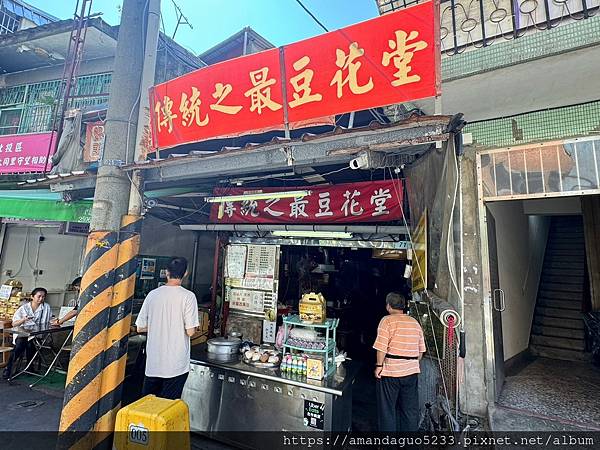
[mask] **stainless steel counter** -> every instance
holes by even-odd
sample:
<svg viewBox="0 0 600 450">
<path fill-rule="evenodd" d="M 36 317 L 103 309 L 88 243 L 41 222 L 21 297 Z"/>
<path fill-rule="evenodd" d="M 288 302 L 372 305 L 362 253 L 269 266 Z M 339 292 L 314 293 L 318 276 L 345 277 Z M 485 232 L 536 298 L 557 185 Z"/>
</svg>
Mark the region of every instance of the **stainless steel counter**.
<svg viewBox="0 0 600 450">
<path fill-rule="evenodd" d="M 286 373 L 281 373 L 279 369 L 261 369 L 243 362 L 241 356 L 236 356 L 230 359 L 221 359 L 207 352 L 206 345 L 200 345 L 193 348 L 191 357 L 192 364 L 196 364 L 235 371 L 245 375 L 278 382 L 282 381 L 289 385 L 301 387 L 335 395 L 342 395 L 347 388 L 348 384 L 352 384 L 358 370 L 358 365 L 350 362 L 345 362 L 329 377 L 321 381 L 308 379 L 306 377 L 296 376 Z"/>
<path fill-rule="evenodd" d="M 304 377 L 283 374 L 277 369 L 261 369 L 245 364 L 238 355 L 228 360 L 217 359 L 207 353 L 205 344 L 193 348 L 191 371 L 183 393 L 183 398 L 190 407 L 191 427 L 193 431 L 215 434 L 214 437 L 239 445 L 252 448 L 252 436 L 243 432 L 256 431 L 347 431 L 351 428 L 352 408 L 352 386 L 359 368 L 358 363 L 344 362 L 333 375 L 322 381 L 308 380 Z M 236 434 L 230 432 L 242 432 L 245 442 L 240 442 L 233 438 Z"/>
</svg>

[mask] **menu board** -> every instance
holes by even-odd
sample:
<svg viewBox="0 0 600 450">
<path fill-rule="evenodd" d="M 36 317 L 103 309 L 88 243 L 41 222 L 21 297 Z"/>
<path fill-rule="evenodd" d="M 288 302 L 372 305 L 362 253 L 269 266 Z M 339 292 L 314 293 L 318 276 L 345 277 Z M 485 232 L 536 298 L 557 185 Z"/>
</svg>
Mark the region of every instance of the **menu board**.
<svg viewBox="0 0 600 450">
<path fill-rule="evenodd" d="M 248 245 L 248 249 L 246 269 L 246 277 L 262 277 L 273 278 L 275 274 L 276 258 L 279 247 L 274 245 Z"/>
<path fill-rule="evenodd" d="M 277 311 L 278 273 L 278 263 L 279 245 L 260 245 L 230 244 L 227 248 L 224 267 L 225 279 L 225 297 L 231 309 L 261 314 L 270 311 Z"/>
<path fill-rule="evenodd" d="M 225 282 L 227 286 L 237 288 L 254 289 L 268 291 L 273 291 L 274 287 L 275 280 L 268 278 L 227 278 Z"/>
<path fill-rule="evenodd" d="M 249 312 L 264 313 L 264 297 L 266 293 L 262 291 L 257 291 L 232 288 L 228 288 L 228 297 L 230 308 L 244 310 Z"/>
<path fill-rule="evenodd" d="M 227 248 L 226 264 L 225 269 L 225 277 L 232 278 L 243 279 L 245 275 L 246 267 L 247 245 L 229 245 Z"/>
</svg>

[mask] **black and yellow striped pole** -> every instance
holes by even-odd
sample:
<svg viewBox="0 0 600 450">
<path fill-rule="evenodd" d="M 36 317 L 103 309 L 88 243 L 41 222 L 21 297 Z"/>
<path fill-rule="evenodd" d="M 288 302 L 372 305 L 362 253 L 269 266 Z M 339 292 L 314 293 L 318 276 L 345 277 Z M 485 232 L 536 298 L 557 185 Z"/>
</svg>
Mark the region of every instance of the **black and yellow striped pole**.
<svg viewBox="0 0 600 450">
<path fill-rule="evenodd" d="M 148 121 L 147 91 L 153 83 L 160 16 L 160 0 L 123 0 L 118 40 L 116 46 L 105 127 L 105 141 L 101 160 L 98 167 L 90 227 L 91 232 L 88 238 L 80 297 L 81 303 L 76 321 L 59 430 L 59 448 L 88 449 L 110 447 L 116 414 L 120 406 L 126 363 L 136 265 L 135 259 L 139 249 L 143 183 L 136 177 L 135 183 L 122 166 L 130 161 L 132 149 L 136 161 L 142 158 L 144 124 Z"/>
<path fill-rule="evenodd" d="M 136 258 L 139 250 L 141 217 L 126 215 L 123 219 L 119 232 L 90 232 L 86 249 L 85 272 L 82 281 L 79 312 L 75 325 L 73 344 L 66 382 L 64 401 L 60 425 L 62 448 L 93 448 L 113 432 L 116 413 L 120 407 L 122 386 L 125 373 L 128 339 L 131 322 L 131 310 L 135 284 Z"/>
</svg>

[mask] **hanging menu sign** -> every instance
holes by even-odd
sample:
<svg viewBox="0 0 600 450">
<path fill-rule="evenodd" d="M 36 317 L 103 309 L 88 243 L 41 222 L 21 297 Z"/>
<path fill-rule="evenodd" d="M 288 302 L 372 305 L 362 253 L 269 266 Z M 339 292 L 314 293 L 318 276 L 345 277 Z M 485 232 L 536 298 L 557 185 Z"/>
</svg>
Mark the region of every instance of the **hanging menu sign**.
<svg viewBox="0 0 600 450">
<path fill-rule="evenodd" d="M 274 275 L 277 251 L 279 247 L 272 245 L 248 245 L 248 253 L 246 271 L 246 277 L 263 277 L 272 278 Z"/>
<path fill-rule="evenodd" d="M 239 309 L 251 312 L 260 313 L 264 313 L 264 298 L 265 292 L 261 291 L 247 290 L 244 289 L 228 288 L 228 292 L 227 296 L 230 308 L 235 309 Z"/>
<path fill-rule="evenodd" d="M 227 248 L 224 267 L 225 281 L 225 297 L 231 309 L 261 314 L 270 311 L 276 311 L 277 307 L 278 275 L 278 263 L 279 245 L 260 245 L 230 244 Z"/>
<path fill-rule="evenodd" d="M 226 268 L 225 276 L 231 278 L 243 279 L 245 274 L 246 265 L 247 247 L 246 245 L 230 245 L 227 247 Z"/>
<path fill-rule="evenodd" d="M 225 285 L 236 288 L 252 289 L 268 291 L 273 291 L 275 281 L 271 278 L 237 278 L 229 277 L 231 278 L 226 278 Z"/>
</svg>

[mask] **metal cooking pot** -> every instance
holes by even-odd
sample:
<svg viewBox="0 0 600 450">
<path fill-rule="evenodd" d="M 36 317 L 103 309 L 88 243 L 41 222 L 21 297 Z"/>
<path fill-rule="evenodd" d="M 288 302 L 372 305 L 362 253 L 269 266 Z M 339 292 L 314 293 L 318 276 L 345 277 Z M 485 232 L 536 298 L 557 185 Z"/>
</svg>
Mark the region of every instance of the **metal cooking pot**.
<svg viewBox="0 0 600 450">
<path fill-rule="evenodd" d="M 207 349 L 209 353 L 225 355 L 232 354 L 237 354 L 239 350 L 241 343 L 241 339 L 237 338 L 233 338 L 217 337 L 219 338 L 214 338 L 207 341 Z"/>
</svg>

